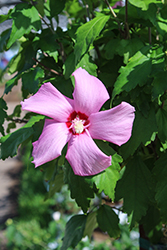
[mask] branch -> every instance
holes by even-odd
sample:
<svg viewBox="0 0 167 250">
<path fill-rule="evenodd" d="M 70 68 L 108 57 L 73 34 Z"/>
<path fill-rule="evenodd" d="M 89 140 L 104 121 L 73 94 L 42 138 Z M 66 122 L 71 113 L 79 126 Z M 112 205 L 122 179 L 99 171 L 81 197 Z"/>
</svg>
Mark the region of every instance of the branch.
<svg viewBox="0 0 167 250">
<path fill-rule="evenodd" d="M 62 76 L 63 74 L 58 72 L 55 70 L 49 68 L 35 58 L 31 58 L 38 63 L 38 64 L 42 66 L 49 71 L 57 75 Z"/>
<path fill-rule="evenodd" d="M 12 121 L 16 123 L 27 123 L 28 121 L 28 120 L 16 118 L 16 119 L 8 117 L 5 119 L 8 121 Z"/>
<path fill-rule="evenodd" d="M 109 0 L 104 0 L 109 8 L 110 10 L 110 11 L 114 17 L 116 21 L 118 24 L 119 30 L 121 34 L 121 26 L 118 18 L 117 17 L 117 16 L 113 9 L 110 5 L 108 1 Z"/>
<path fill-rule="evenodd" d="M 40 18 L 48 27 L 52 33 L 53 34 L 55 34 L 55 32 L 51 27 L 42 16 L 38 13 L 38 14 Z"/>
<path fill-rule="evenodd" d="M 130 39 L 129 27 L 128 22 L 128 0 L 126 0 L 125 3 L 125 37 L 126 39 Z"/>
<path fill-rule="evenodd" d="M 117 15 L 116 14 L 110 5 L 108 1 L 109 0 L 105 0 L 105 1 L 111 12 L 115 19 L 116 18 L 117 20 Z"/>
</svg>

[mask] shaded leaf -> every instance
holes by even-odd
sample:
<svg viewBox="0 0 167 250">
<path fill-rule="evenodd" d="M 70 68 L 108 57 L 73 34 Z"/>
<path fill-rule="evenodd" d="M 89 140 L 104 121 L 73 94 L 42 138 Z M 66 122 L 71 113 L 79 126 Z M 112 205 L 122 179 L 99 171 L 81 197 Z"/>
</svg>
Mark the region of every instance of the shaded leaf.
<svg viewBox="0 0 167 250">
<path fill-rule="evenodd" d="M 117 54 L 121 56 L 124 56 L 124 63 L 128 63 L 129 58 L 131 58 L 135 53 L 141 49 L 144 45 L 141 41 L 135 38 L 133 39 L 128 40 L 124 39 L 120 40 L 121 39 L 112 39 L 108 42 L 104 48 L 105 52 L 106 50 L 105 55 L 107 59 L 112 59 L 114 58 L 114 54 Z"/>
<path fill-rule="evenodd" d="M 5 101 L 1 98 L 0 99 L 0 132 L 4 137 L 5 133 L 4 135 L 4 129 L 2 125 L 3 125 L 5 118 L 7 118 L 7 114 L 5 110 L 7 109 L 7 106 Z"/>
<path fill-rule="evenodd" d="M 94 198 L 93 184 L 89 178 L 85 178 L 81 176 L 75 175 L 70 166 L 67 162 L 68 166 L 66 169 L 66 172 L 65 181 L 68 185 L 69 189 L 71 193 L 71 197 L 73 200 L 74 198 L 79 207 L 80 206 L 85 213 L 86 213 L 89 207 L 90 202 L 90 198 Z"/>
<path fill-rule="evenodd" d="M 118 217 L 111 207 L 106 205 L 103 205 L 98 209 L 97 214 L 97 221 L 99 226 L 103 231 L 108 233 L 110 237 L 112 237 L 116 238 L 120 236 L 120 229 L 118 223 L 119 223 L 119 219 Z"/>
<path fill-rule="evenodd" d="M 85 228 L 84 232 L 83 237 L 88 236 L 89 238 L 90 240 L 92 235 L 92 234 L 94 230 L 98 225 L 97 222 L 97 217 L 96 219 L 97 213 L 96 211 L 93 212 L 88 214 L 87 217 Z"/>
<path fill-rule="evenodd" d="M 139 221 L 146 213 L 148 207 L 150 203 L 154 201 L 154 185 L 151 173 L 145 164 L 141 159 L 139 156 L 134 156 L 128 163 L 122 178 L 118 181 L 116 188 L 116 199 L 118 200 L 122 198 L 124 199 L 124 204 L 123 209 L 130 217 L 130 228 L 132 229 L 136 222 L 140 222 Z"/>
<path fill-rule="evenodd" d="M 137 110 L 135 113 L 135 120 L 133 125 L 132 134 L 132 135 L 128 142 L 121 146 L 120 149 L 120 154 L 125 158 L 127 158 L 135 152 L 135 151 L 141 143 L 145 144 L 148 140 L 149 142 L 153 133 L 158 131 L 156 120 L 155 112 L 153 108 L 150 109 L 150 110 L 147 118 L 142 115 L 142 113 Z"/>
<path fill-rule="evenodd" d="M 160 207 L 160 212 L 162 219 L 164 223 L 167 223 L 167 215 L 166 211 L 167 203 L 167 199 L 165 198 L 167 193 L 167 153 L 164 153 L 155 163 L 155 168 L 154 166 L 153 172 L 155 176 L 156 184 L 156 193 L 155 198 L 157 201 L 159 209 Z"/>
<path fill-rule="evenodd" d="M 62 171 L 61 173 L 59 173 L 55 176 L 54 180 L 50 181 L 49 186 L 49 191 L 46 197 L 46 199 L 51 198 L 56 192 L 60 192 L 61 189 L 64 183 L 63 178 L 64 180 L 64 175 Z"/>
<path fill-rule="evenodd" d="M 0 52 L 4 52 L 2 51 L 6 50 L 7 39 L 8 40 L 9 39 L 11 31 L 11 29 L 8 29 L 4 31 L 0 34 Z"/>
<path fill-rule="evenodd" d="M 36 68 L 31 68 L 27 73 L 26 71 L 23 75 L 22 73 L 22 80 L 23 88 L 29 91 L 29 93 L 35 94 L 38 89 L 40 81 L 40 78 L 44 77 L 44 73 L 43 69 L 42 69 L 38 67 L 34 67 Z"/>
<path fill-rule="evenodd" d="M 66 1 L 64 0 L 54 1 L 56 0 L 49 0 L 50 12 L 52 17 L 58 16 L 57 15 L 61 12 L 62 12 L 65 6 Z"/>
<path fill-rule="evenodd" d="M 85 215 L 75 215 L 67 222 L 65 231 L 65 235 L 63 239 L 63 243 L 61 249 L 61 250 L 65 250 L 69 248 L 70 246 L 74 248 L 79 242 L 82 239 L 84 231 L 87 218 L 87 216 Z"/>
<path fill-rule="evenodd" d="M 72 52 L 67 58 L 63 66 L 64 74 L 65 79 L 68 79 L 75 70 L 75 54 Z"/>
<path fill-rule="evenodd" d="M 153 86 L 152 91 L 152 95 L 154 99 L 158 97 L 160 95 L 164 94 L 164 91 L 167 90 L 167 71 L 161 71 L 156 74 L 152 83 Z"/>
<path fill-rule="evenodd" d="M 159 108 L 156 115 L 158 130 L 158 135 L 159 139 L 163 142 L 167 141 L 167 111 L 165 109 L 161 108 Z"/>
</svg>

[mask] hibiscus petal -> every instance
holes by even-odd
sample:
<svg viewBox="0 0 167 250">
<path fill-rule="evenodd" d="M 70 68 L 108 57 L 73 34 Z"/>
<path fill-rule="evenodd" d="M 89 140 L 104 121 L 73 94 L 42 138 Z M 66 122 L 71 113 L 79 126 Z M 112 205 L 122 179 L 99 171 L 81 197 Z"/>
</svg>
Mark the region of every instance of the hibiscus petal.
<svg viewBox="0 0 167 250">
<path fill-rule="evenodd" d="M 91 75 L 85 70 L 81 68 L 78 68 L 73 74 L 75 78 L 75 87 L 73 95 L 74 99 L 74 103 L 75 111 L 83 113 L 85 113 L 88 117 L 91 113 L 98 112 L 103 104 L 109 99 L 109 95 L 105 87 L 101 81 L 97 78 Z"/>
<path fill-rule="evenodd" d="M 66 158 L 70 164 L 73 170 L 76 175 L 85 176 L 94 175 L 104 170 L 111 165 L 111 156 L 106 155 L 100 150 L 92 139 L 87 133 L 83 133 L 83 134 L 72 136 L 68 144 L 68 148 L 66 156 Z"/>
<path fill-rule="evenodd" d="M 66 143 L 69 141 L 71 134 L 68 129 L 65 123 L 60 123 L 50 119 L 46 119 L 42 134 L 40 136 L 38 140 L 33 143 L 33 150 L 32 155 L 34 159 L 33 163 L 34 163 L 36 167 L 54 159 L 61 155 L 61 152 Z"/>
<path fill-rule="evenodd" d="M 88 129 L 90 134 L 93 139 L 97 139 L 104 140 L 111 142 L 120 146 L 121 145 L 127 142 L 131 136 L 132 128 L 135 115 L 134 113 L 135 111 L 134 107 L 129 104 L 125 102 L 122 102 L 121 104 L 109 110 L 96 113 L 90 115 L 89 120 L 91 125 Z"/>
<path fill-rule="evenodd" d="M 73 105 L 72 107 L 73 100 L 70 99 L 61 94 L 50 82 L 48 82 L 43 84 L 36 94 L 27 99 L 22 102 L 21 101 L 22 108 L 23 110 L 27 110 L 33 112 L 45 115 L 54 119 L 57 121 L 62 122 L 66 122 L 69 116 L 73 111 Z"/>
</svg>

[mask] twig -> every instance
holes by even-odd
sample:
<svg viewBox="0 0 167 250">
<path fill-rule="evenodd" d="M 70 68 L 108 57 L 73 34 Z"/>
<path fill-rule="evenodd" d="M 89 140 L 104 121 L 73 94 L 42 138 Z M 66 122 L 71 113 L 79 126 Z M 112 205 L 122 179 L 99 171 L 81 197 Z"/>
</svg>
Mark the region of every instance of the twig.
<svg viewBox="0 0 167 250">
<path fill-rule="evenodd" d="M 118 27 L 121 34 L 122 30 L 121 32 L 121 26 L 118 18 L 112 7 L 110 5 L 108 1 L 109 0 L 104 0 L 109 8 L 110 10 L 110 11 L 114 17 L 118 25 Z"/>
<path fill-rule="evenodd" d="M 128 21 L 128 0 L 126 0 L 125 3 L 125 29 L 126 35 L 125 33 L 125 38 L 128 39 L 130 38 L 129 28 Z"/>
<path fill-rule="evenodd" d="M 57 75 L 62 76 L 62 73 L 60 73 L 55 70 L 49 68 L 35 58 L 31 58 L 38 63 L 38 64 L 42 66 L 49 71 Z"/>
<path fill-rule="evenodd" d="M 50 30 L 51 30 L 52 34 L 55 34 L 55 32 L 51 27 L 39 13 L 38 14 L 39 16 L 42 21 L 47 25 Z"/>
<path fill-rule="evenodd" d="M 115 19 L 116 18 L 117 20 L 117 15 L 116 14 L 110 5 L 108 1 L 109 0 L 105 0 L 105 1 L 109 8 L 111 12 Z"/>
<path fill-rule="evenodd" d="M 151 31 L 151 27 L 148 27 L 148 31 L 149 39 L 149 43 L 151 46 L 152 40 Z"/>
<path fill-rule="evenodd" d="M 18 123 L 27 123 L 28 121 L 28 120 L 16 118 L 16 119 L 8 117 L 7 118 L 6 117 L 7 121 L 12 121 Z"/>
<path fill-rule="evenodd" d="M 64 48 L 62 43 L 57 41 L 60 47 L 60 50 L 59 51 L 62 58 L 63 63 L 65 63 L 66 59 L 66 54 L 65 56 Z"/>
</svg>

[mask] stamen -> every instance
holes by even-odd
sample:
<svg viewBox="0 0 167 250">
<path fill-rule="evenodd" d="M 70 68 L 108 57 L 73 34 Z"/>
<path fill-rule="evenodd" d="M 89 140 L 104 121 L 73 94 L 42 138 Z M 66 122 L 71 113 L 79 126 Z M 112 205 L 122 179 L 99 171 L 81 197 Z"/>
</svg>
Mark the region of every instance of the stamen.
<svg viewBox="0 0 167 250">
<path fill-rule="evenodd" d="M 73 123 L 74 125 L 73 129 L 74 127 L 74 132 L 78 134 L 82 133 L 84 129 L 83 121 L 81 120 L 74 119 Z"/>
<path fill-rule="evenodd" d="M 79 112 L 77 113 L 74 111 L 69 117 L 67 122 L 66 123 L 66 124 L 70 131 L 74 134 L 79 134 L 83 133 L 90 124 L 87 116 L 86 115 Z"/>
</svg>

